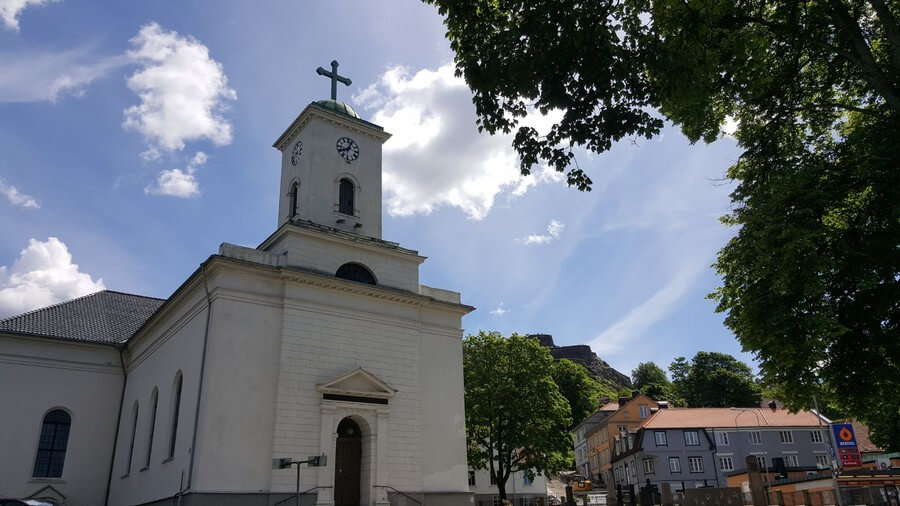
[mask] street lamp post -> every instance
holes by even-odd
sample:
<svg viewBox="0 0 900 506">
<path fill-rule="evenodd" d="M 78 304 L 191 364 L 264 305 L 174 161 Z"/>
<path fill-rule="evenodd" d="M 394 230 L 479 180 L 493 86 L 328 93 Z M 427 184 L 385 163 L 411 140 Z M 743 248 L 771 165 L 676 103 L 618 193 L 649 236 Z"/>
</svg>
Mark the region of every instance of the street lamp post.
<svg viewBox="0 0 900 506">
<path fill-rule="evenodd" d="M 838 464 L 833 460 L 832 453 L 834 450 L 834 446 L 832 438 L 831 430 L 826 432 L 830 449 L 827 453 L 829 466 L 831 470 L 833 484 L 835 492 L 835 501 L 837 506 L 842 506 L 842 501 L 837 478 L 837 472 Z M 813 400 L 820 431 L 823 432 L 822 416 L 818 405 L 816 396 L 813 394 Z"/>
<path fill-rule="evenodd" d="M 309 467 L 318 467 L 325 466 L 327 462 L 327 457 L 324 455 L 309 456 L 306 460 L 293 460 L 289 458 L 277 458 L 273 459 L 273 469 L 284 469 L 296 465 L 296 487 L 295 496 L 296 506 L 299 506 L 300 502 L 300 464 L 308 464 Z"/>
</svg>

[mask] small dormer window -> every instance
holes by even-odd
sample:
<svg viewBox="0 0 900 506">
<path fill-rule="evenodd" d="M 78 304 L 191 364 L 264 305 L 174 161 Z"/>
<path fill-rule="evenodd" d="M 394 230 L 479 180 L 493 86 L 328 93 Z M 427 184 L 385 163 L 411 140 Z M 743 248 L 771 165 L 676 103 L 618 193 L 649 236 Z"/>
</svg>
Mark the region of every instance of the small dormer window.
<svg viewBox="0 0 900 506">
<path fill-rule="evenodd" d="M 339 191 L 339 212 L 343 214 L 352 215 L 354 214 L 354 185 L 349 179 L 345 178 L 340 180 Z"/>
</svg>

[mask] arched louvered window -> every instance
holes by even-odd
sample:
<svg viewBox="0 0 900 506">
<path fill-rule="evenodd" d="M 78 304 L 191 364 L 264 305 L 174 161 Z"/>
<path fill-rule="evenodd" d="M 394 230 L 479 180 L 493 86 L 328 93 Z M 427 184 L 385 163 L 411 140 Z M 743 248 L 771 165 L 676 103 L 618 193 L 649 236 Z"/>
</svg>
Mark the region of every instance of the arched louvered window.
<svg viewBox="0 0 900 506">
<path fill-rule="evenodd" d="M 336 277 L 349 280 L 372 285 L 376 285 L 377 283 L 375 278 L 371 271 L 361 264 L 355 263 L 346 263 L 340 267 L 335 274 Z"/>
<path fill-rule="evenodd" d="M 289 202 L 289 217 L 292 218 L 296 216 L 297 212 L 299 188 L 299 182 L 292 182 L 291 188 L 289 194 L 290 195 Z"/>
<path fill-rule="evenodd" d="M 354 211 L 354 184 L 348 179 L 345 178 L 340 180 L 339 189 L 339 212 L 348 215 L 353 215 Z"/>
<path fill-rule="evenodd" d="M 46 414 L 43 420 L 37 453 L 34 464 L 33 477 L 38 478 L 60 478 L 62 475 L 71 423 L 70 415 L 63 410 L 55 409 Z"/>
</svg>

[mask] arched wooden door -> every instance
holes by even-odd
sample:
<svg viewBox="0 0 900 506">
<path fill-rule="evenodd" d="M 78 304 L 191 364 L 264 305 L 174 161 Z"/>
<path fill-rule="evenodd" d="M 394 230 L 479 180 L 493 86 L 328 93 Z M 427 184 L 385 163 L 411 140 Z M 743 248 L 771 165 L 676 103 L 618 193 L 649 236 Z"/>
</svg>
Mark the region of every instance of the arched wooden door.
<svg viewBox="0 0 900 506">
<path fill-rule="evenodd" d="M 345 418 L 338 424 L 336 451 L 334 490 L 335 506 L 360 506 L 360 485 L 362 442 L 362 435 L 359 427 L 351 418 Z"/>
</svg>

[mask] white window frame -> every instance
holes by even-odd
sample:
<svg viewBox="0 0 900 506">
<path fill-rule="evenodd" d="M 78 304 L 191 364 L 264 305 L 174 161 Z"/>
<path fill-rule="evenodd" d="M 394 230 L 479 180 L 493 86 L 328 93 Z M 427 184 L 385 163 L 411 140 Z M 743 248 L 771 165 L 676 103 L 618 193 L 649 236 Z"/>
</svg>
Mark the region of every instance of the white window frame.
<svg viewBox="0 0 900 506">
<path fill-rule="evenodd" d="M 765 471 L 766 468 L 767 470 L 766 461 L 766 456 L 764 455 L 756 455 L 757 462 L 761 470 Z"/>
<path fill-rule="evenodd" d="M 824 441 L 823 435 L 821 430 L 812 430 L 811 432 L 810 430 L 812 444 L 813 443 L 823 443 Z"/>
<path fill-rule="evenodd" d="M 656 446 L 668 446 L 667 441 L 667 433 L 664 431 L 654 431 L 654 435 Z"/>
<path fill-rule="evenodd" d="M 654 458 L 643 458 L 643 468 L 645 474 L 655 474 L 654 462 Z"/>
<path fill-rule="evenodd" d="M 779 433 L 780 439 L 782 444 L 793 444 L 794 440 L 792 431 L 788 430 L 780 430 Z"/>
<path fill-rule="evenodd" d="M 785 462 L 785 466 L 789 468 L 795 468 L 799 467 L 799 460 L 797 454 L 788 454 L 783 456 Z"/>
<path fill-rule="evenodd" d="M 640 405 L 639 408 L 639 417 L 642 419 L 646 419 L 649 415 L 649 407 L 646 405 Z"/>
<path fill-rule="evenodd" d="M 668 459 L 669 463 L 669 467 L 670 473 L 677 474 L 681 473 L 680 461 L 680 457 L 674 456 L 676 457 L 669 457 Z M 673 463 L 675 464 L 673 467 Z"/>
<path fill-rule="evenodd" d="M 815 454 L 816 466 L 821 469 L 827 469 L 829 466 L 828 456 L 825 454 Z"/>
<path fill-rule="evenodd" d="M 695 474 L 699 473 L 703 473 L 703 461 L 702 457 L 696 456 L 688 456 L 689 468 L 689 472 Z"/>
<path fill-rule="evenodd" d="M 760 431 L 750 431 L 749 434 L 749 441 L 751 445 L 760 445 L 762 444 L 762 440 L 761 433 Z"/>
<path fill-rule="evenodd" d="M 729 441 L 728 433 L 726 432 L 717 432 L 716 435 L 717 444 L 721 446 L 726 446 L 730 444 Z"/>
<path fill-rule="evenodd" d="M 700 444 L 699 435 L 698 431 L 689 431 L 685 430 L 684 433 L 684 440 L 685 446 L 699 446 Z M 692 438 L 689 438 L 689 434 L 693 436 Z"/>
<path fill-rule="evenodd" d="M 734 470 L 733 458 L 729 456 L 718 456 L 720 466 L 720 470 L 724 472 L 729 472 Z"/>
</svg>

